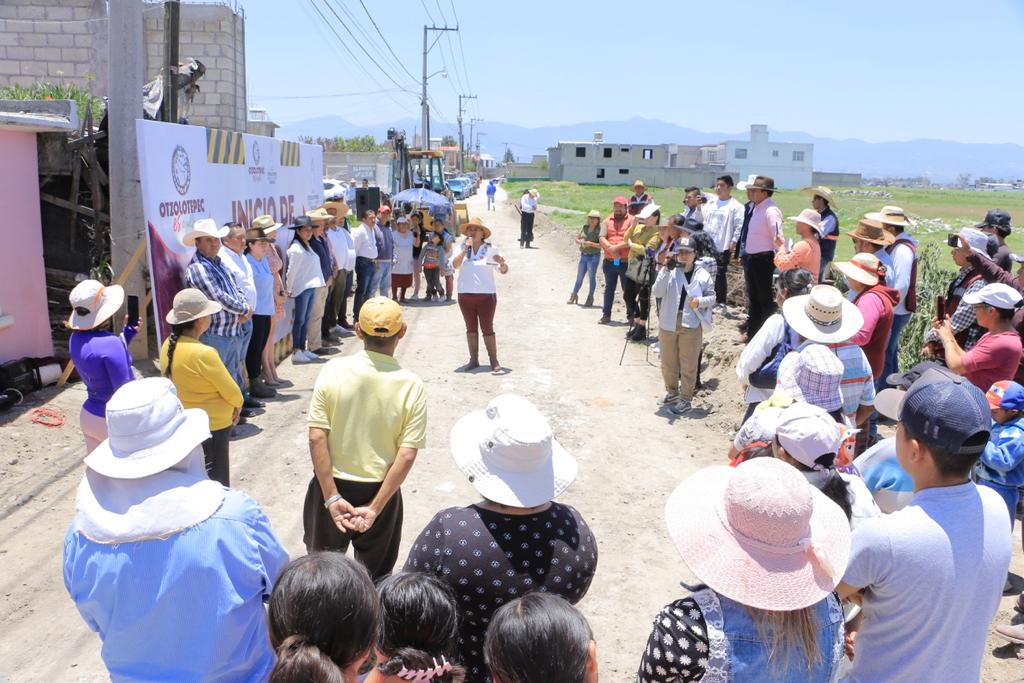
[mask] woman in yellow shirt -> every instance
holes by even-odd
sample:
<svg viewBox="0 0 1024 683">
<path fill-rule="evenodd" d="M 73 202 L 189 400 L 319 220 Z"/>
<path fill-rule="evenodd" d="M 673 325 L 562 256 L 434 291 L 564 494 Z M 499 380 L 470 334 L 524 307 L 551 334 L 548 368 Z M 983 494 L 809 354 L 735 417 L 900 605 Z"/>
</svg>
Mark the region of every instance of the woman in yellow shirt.
<svg viewBox="0 0 1024 683">
<path fill-rule="evenodd" d="M 173 301 L 173 308 L 166 316 L 166 320 L 171 326 L 171 335 L 164 341 L 160 355 L 160 365 L 163 376 L 168 376 L 175 385 L 180 401 L 185 408 L 200 408 L 206 411 L 209 417 L 211 437 L 202 444 L 208 476 L 225 486 L 229 486 L 229 441 L 231 429 L 238 421 L 244 397 L 214 348 L 200 342 L 199 337 L 210 327 L 210 316 L 222 309 L 221 304 L 211 301 L 198 289 L 186 288 L 177 293 Z"/>
<path fill-rule="evenodd" d="M 650 301 L 650 288 L 654 278 L 653 263 L 654 254 L 661 243 L 659 224 L 661 215 L 659 206 L 653 203 L 647 205 L 637 217 L 638 221 L 625 232 L 624 240 L 629 246 L 629 260 L 626 276 L 623 280 L 624 297 L 627 310 L 627 317 L 632 325 L 626 335 L 630 341 L 644 341 L 647 336 L 647 323 Z M 645 258 L 648 263 L 639 268 Z M 640 276 L 639 280 L 634 279 L 637 272 Z"/>
</svg>

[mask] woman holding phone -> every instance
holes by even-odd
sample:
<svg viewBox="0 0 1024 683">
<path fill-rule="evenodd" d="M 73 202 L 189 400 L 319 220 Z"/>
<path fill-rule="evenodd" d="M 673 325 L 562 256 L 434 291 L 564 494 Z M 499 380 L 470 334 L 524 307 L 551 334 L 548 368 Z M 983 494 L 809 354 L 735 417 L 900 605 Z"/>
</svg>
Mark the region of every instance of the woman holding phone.
<svg viewBox="0 0 1024 683">
<path fill-rule="evenodd" d="M 108 437 L 104 411 L 108 400 L 120 386 L 134 379 L 131 357 L 127 347 L 137 332 L 138 319 L 137 302 L 133 320 L 126 318 L 122 335 L 113 334 L 112 319 L 125 300 L 124 289 L 119 285 L 105 286 L 97 280 L 86 280 L 76 285 L 69 295 L 72 311 L 66 326 L 72 330 L 69 345 L 71 359 L 86 387 L 88 395 L 80 413 L 80 426 L 86 442 L 87 454 Z"/>
<path fill-rule="evenodd" d="M 502 274 L 508 273 L 508 265 L 495 246 L 486 241 L 492 232 L 476 217 L 461 226 L 460 231 L 465 237 L 454 250 L 454 255 L 451 260 L 452 268 L 459 271 L 458 282 L 458 303 L 466 324 L 468 346 L 470 355 L 469 362 L 458 370 L 465 372 L 479 368 L 479 345 L 478 326 L 483 337 L 492 372 L 499 373 L 502 369 L 497 359 L 495 334 L 493 324 L 496 307 L 496 284 L 494 278 L 495 268 Z"/>
</svg>

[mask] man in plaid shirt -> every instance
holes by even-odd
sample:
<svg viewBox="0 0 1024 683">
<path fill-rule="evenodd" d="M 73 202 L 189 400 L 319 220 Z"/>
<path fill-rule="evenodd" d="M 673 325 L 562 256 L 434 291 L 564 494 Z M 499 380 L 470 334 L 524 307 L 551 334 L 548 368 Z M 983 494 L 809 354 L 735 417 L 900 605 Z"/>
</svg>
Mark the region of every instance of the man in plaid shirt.
<svg viewBox="0 0 1024 683">
<path fill-rule="evenodd" d="M 211 325 L 199 340 L 216 349 L 223 363 L 245 394 L 244 383 L 241 373 L 241 364 L 245 354 L 243 324 L 251 319 L 252 315 L 244 294 L 219 256 L 221 245 L 220 236 L 228 231 L 224 229 L 218 229 L 213 220 L 205 219 L 196 223 L 192 232 L 186 235 L 185 243 L 194 242 L 196 252 L 188 266 L 185 275 L 185 286 L 201 290 L 211 300 L 223 305 L 223 310 L 211 316 Z M 242 416 L 251 416 L 251 408 L 258 407 L 258 402 L 248 399 Z"/>
<path fill-rule="evenodd" d="M 952 252 L 953 259 L 960 268 L 958 275 L 949 286 L 946 296 L 946 310 L 954 336 L 962 349 L 966 351 L 972 348 L 986 331 L 978 325 L 973 306 L 962 302 L 965 294 L 977 292 L 987 284 L 978 271 L 973 268 L 968 257 L 961 250 L 954 248 Z M 960 242 L 980 258 L 989 259 L 987 251 L 987 236 L 978 230 L 964 227 L 958 234 Z M 937 332 L 933 329 L 928 331 L 924 339 L 926 355 L 934 355 L 942 346 Z"/>
</svg>

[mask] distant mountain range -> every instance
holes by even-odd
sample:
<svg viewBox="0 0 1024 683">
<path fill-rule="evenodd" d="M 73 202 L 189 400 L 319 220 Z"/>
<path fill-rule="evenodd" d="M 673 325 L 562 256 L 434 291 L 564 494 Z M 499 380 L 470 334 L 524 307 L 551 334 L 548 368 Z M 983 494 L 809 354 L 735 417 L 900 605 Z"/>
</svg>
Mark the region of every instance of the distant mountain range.
<svg viewBox="0 0 1024 683">
<path fill-rule="evenodd" d="M 998 178 L 1024 178 L 1024 147 L 1016 144 L 963 143 L 943 140 L 921 139 L 898 142 L 869 143 L 862 140 L 823 138 L 804 133 L 770 130 L 770 139 L 777 141 L 814 143 L 814 170 L 838 172 L 860 172 L 866 177 L 901 177 L 926 176 L 936 182 L 953 182 L 961 173 Z M 478 125 L 478 130 L 486 134 L 481 139 L 481 149 L 500 159 L 506 142 L 519 159 L 525 161 L 535 154 L 545 154 L 547 149 L 560 141 L 589 141 L 598 130 L 609 143 L 661 144 L 710 144 L 728 140 L 746 140 L 750 133 L 705 132 L 658 120 L 634 117 L 628 120 L 586 122 L 569 125 L 528 128 L 511 124 L 488 121 Z M 370 125 L 352 124 L 337 116 L 323 116 L 282 125 L 277 137 L 292 139 L 304 135 L 329 137 L 339 135 L 346 137 L 370 134 L 383 141 L 388 128 L 404 129 L 410 136 L 419 126 L 419 119 L 404 119 L 390 124 Z M 436 121 L 431 129 L 432 136 L 457 135 L 457 126 Z"/>
</svg>

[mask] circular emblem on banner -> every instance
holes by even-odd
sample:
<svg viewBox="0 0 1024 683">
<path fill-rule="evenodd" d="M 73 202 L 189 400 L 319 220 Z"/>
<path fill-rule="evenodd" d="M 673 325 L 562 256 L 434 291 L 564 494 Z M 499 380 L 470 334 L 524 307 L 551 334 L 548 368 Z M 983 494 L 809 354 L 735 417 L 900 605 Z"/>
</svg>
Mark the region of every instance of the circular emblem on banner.
<svg viewBox="0 0 1024 683">
<path fill-rule="evenodd" d="M 252 149 L 253 159 L 253 165 L 258 167 L 260 160 L 260 152 L 258 142 L 254 140 Z"/>
<path fill-rule="evenodd" d="M 189 188 L 191 180 L 191 169 L 188 154 L 183 146 L 177 145 L 172 153 L 171 166 L 172 180 L 176 190 L 181 195 L 185 195 Z"/>
</svg>

